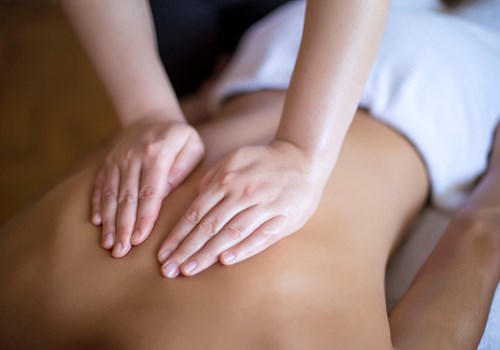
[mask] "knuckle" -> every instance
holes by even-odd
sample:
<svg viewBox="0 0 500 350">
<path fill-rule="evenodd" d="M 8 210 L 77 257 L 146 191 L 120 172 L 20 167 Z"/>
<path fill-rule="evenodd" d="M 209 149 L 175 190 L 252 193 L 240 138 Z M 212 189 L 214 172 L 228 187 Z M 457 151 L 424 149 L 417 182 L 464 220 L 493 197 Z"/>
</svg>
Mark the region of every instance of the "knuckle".
<svg viewBox="0 0 500 350">
<path fill-rule="evenodd" d="M 130 148 L 131 149 L 127 149 L 124 153 L 124 159 L 128 162 L 132 159 L 134 154 L 134 150 Z"/>
<path fill-rule="evenodd" d="M 92 201 L 97 202 L 99 202 L 101 199 L 101 195 L 100 191 L 97 190 L 93 192 L 92 197 Z"/>
<path fill-rule="evenodd" d="M 158 154 L 160 146 L 158 142 L 149 142 L 146 146 L 145 153 L 146 157 L 150 157 L 152 158 L 156 156 Z"/>
<path fill-rule="evenodd" d="M 229 225 L 227 229 L 229 234 L 233 239 L 240 239 L 243 235 L 243 230 L 238 227 L 231 225 L 230 227 Z"/>
<path fill-rule="evenodd" d="M 194 225 L 198 224 L 201 218 L 201 215 L 198 210 L 194 209 L 189 211 L 185 214 L 185 219 L 190 223 Z"/>
<path fill-rule="evenodd" d="M 153 143 L 148 143 L 146 146 L 146 157 L 152 157 L 156 155 L 157 148 L 155 144 Z"/>
<path fill-rule="evenodd" d="M 102 193 L 102 197 L 105 198 L 115 198 L 116 196 L 117 195 L 115 190 L 110 187 L 105 187 Z"/>
<path fill-rule="evenodd" d="M 213 236 L 216 234 L 217 230 L 217 226 L 215 222 L 211 220 L 204 220 L 199 224 L 199 228 L 202 232 L 208 236 Z"/>
<path fill-rule="evenodd" d="M 225 171 L 221 176 L 219 180 L 219 185 L 225 185 L 231 181 L 234 178 L 235 174 L 236 173 L 229 171 Z"/>
<path fill-rule="evenodd" d="M 271 195 L 264 196 L 264 198 L 262 200 L 263 203 L 267 204 L 271 204 L 276 202 L 278 198 L 277 197 L 275 194 L 269 194 Z"/>
<path fill-rule="evenodd" d="M 265 229 L 264 229 L 260 232 L 262 232 L 262 236 L 263 236 L 265 240 L 270 241 L 274 240 L 275 236 L 275 232 L 273 230 Z"/>
<path fill-rule="evenodd" d="M 136 197 L 129 191 L 125 191 L 124 193 L 120 194 L 119 203 L 121 205 L 131 205 L 136 203 Z"/>
<path fill-rule="evenodd" d="M 255 187 L 251 185 L 245 185 L 242 190 L 242 196 L 245 197 L 251 196 L 255 191 Z"/>
<path fill-rule="evenodd" d="M 118 161 L 117 159 L 117 164 L 121 170 L 121 171 L 125 171 L 131 167 L 133 160 L 133 150 L 129 149 L 124 152 L 123 157 L 122 155 Z"/>
<path fill-rule="evenodd" d="M 145 186 L 140 190 L 139 197 L 141 199 L 155 198 L 157 195 L 157 191 L 154 187 L 150 186 Z"/>
</svg>

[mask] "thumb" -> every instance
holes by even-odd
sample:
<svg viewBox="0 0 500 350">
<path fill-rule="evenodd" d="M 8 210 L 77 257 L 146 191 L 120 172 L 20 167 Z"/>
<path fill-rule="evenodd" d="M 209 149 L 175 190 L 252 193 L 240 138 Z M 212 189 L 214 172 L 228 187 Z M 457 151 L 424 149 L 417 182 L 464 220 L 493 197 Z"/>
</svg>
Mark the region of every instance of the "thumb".
<svg viewBox="0 0 500 350">
<path fill-rule="evenodd" d="M 172 190 L 179 186 L 194 169 L 202 159 L 204 152 L 203 147 L 195 143 L 189 141 L 180 151 L 176 157 L 170 169 L 167 180 L 169 184 L 168 188 Z M 165 194 L 168 195 L 169 193 Z"/>
</svg>

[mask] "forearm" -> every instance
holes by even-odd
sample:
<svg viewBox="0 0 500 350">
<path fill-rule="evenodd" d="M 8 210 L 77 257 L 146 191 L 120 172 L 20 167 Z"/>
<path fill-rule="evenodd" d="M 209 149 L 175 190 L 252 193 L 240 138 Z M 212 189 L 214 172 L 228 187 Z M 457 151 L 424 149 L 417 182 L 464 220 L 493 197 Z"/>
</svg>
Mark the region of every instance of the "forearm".
<svg viewBox="0 0 500 350">
<path fill-rule="evenodd" d="M 321 162 L 333 167 L 345 135 L 354 115 L 377 50 L 385 25 L 389 2 L 385 0 L 368 2 L 359 0 L 353 1 L 312 1 L 307 2 L 307 7 L 302 42 L 297 61 L 287 96 L 277 138 L 291 142 Z"/>
<path fill-rule="evenodd" d="M 481 182 L 477 189 L 460 212 L 454 219 L 438 245 L 420 271 L 410 289 L 392 312 L 390 316 L 391 332 L 395 346 L 399 349 L 475 349 L 479 343 L 487 318 L 493 294 L 500 278 L 500 227 L 495 209 L 499 207 L 500 183 L 500 173 L 496 170 L 490 172 Z"/>
<path fill-rule="evenodd" d="M 494 267 L 493 259 L 488 258 L 489 252 L 482 256 L 483 243 L 473 238 L 468 243 L 472 246 L 466 246 L 468 239 L 457 238 L 467 232 L 459 232 L 461 228 L 454 227 L 447 232 L 422 269 L 406 295 L 390 314 L 390 321 L 392 337 L 396 349 L 476 349 L 484 329 L 493 294 L 498 281 L 498 268 Z"/>
<path fill-rule="evenodd" d="M 60 0 L 60 3 L 73 26 L 83 46 L 100 77 L 115 107 L 122 125 L 127 126 L 142 118 L 166 118 L 180 121 L 184 119 L 176 97 L 157 53 L 156 40 L 148 2 L 144 0 L 108 0 L 104 1 L 96 0 Z"/>
</svg>

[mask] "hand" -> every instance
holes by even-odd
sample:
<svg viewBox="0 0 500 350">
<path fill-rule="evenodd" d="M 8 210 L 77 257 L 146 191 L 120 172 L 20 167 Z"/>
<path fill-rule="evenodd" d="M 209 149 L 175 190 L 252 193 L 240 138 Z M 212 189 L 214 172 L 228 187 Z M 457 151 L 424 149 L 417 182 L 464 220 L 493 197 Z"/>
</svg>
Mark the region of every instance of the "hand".
<svg viewBox="0 0 500 350">
<path fill-rule="evenodd" d="M 270 145 L 243 147 L 230 154 L 206 174 L 200 183 L 199 194 L 180 221 L 163 243 L 157 256 L 162 266 L 162 274 L 167 277 L 175 277 L 180 273 L 187 275 L 193 275 L 207 268 L 219 260 L 223 265 L 230 265 L 246 259 L 262 251 L 279 240 L 293 233 L 303 226 L 316 209 L 326 182 L 325 171 L 311 162 L 306 155 L 293 145 L 285 141 L 274 140 Z"/>
<path fill-rule="evenodd" d="M 149 235 L 157 218 L 163 199 L 187 177 L 204 155 L 204 146 L 196 130 L 186 123 L 150 119 L 141 121 L 125 130 L 112 150 L 108 155 L 96 178 L 92 201 L 92 222 L 96 225 L 102 224 L 102 247 L 112 250 L 113 257 L 122 257 L 128 253 L 132 244 L 137 245 L 143 242 Z"/>
</svg>

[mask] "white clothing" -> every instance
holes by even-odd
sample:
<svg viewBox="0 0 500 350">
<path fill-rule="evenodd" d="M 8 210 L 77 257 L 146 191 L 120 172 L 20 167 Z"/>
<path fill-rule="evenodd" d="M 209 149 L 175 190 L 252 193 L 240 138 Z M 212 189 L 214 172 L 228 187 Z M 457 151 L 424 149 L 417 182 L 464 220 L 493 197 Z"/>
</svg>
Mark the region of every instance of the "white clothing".
<svg viewBox="0 0 500 350">
<path fill-rule="evenodd" d="M 391 9 L 385 33 L 375 62 L 361 98 L 360 106 L 369 110 L 371 115 L 389 125 L 407 137 L 415 146 L 426 163 L 431 183 L 432 201 L 439 208 L 452 210 L 458 207 L 478 177 L 486 168 L 489 150 L 495 126 L 500 116 L 500 34 L 481 25 L 442 12 L 406 10 L 396 6 Z M 284 5 L 250 28 L 243 38 L 233 60 L 216 84 L 212 101 L 215 108 L 223 101 L 232 95 L 266 89 L 287 89 L 295 63 L 301 39 L 305 4 L 303 0 Z"/>
</svg>

